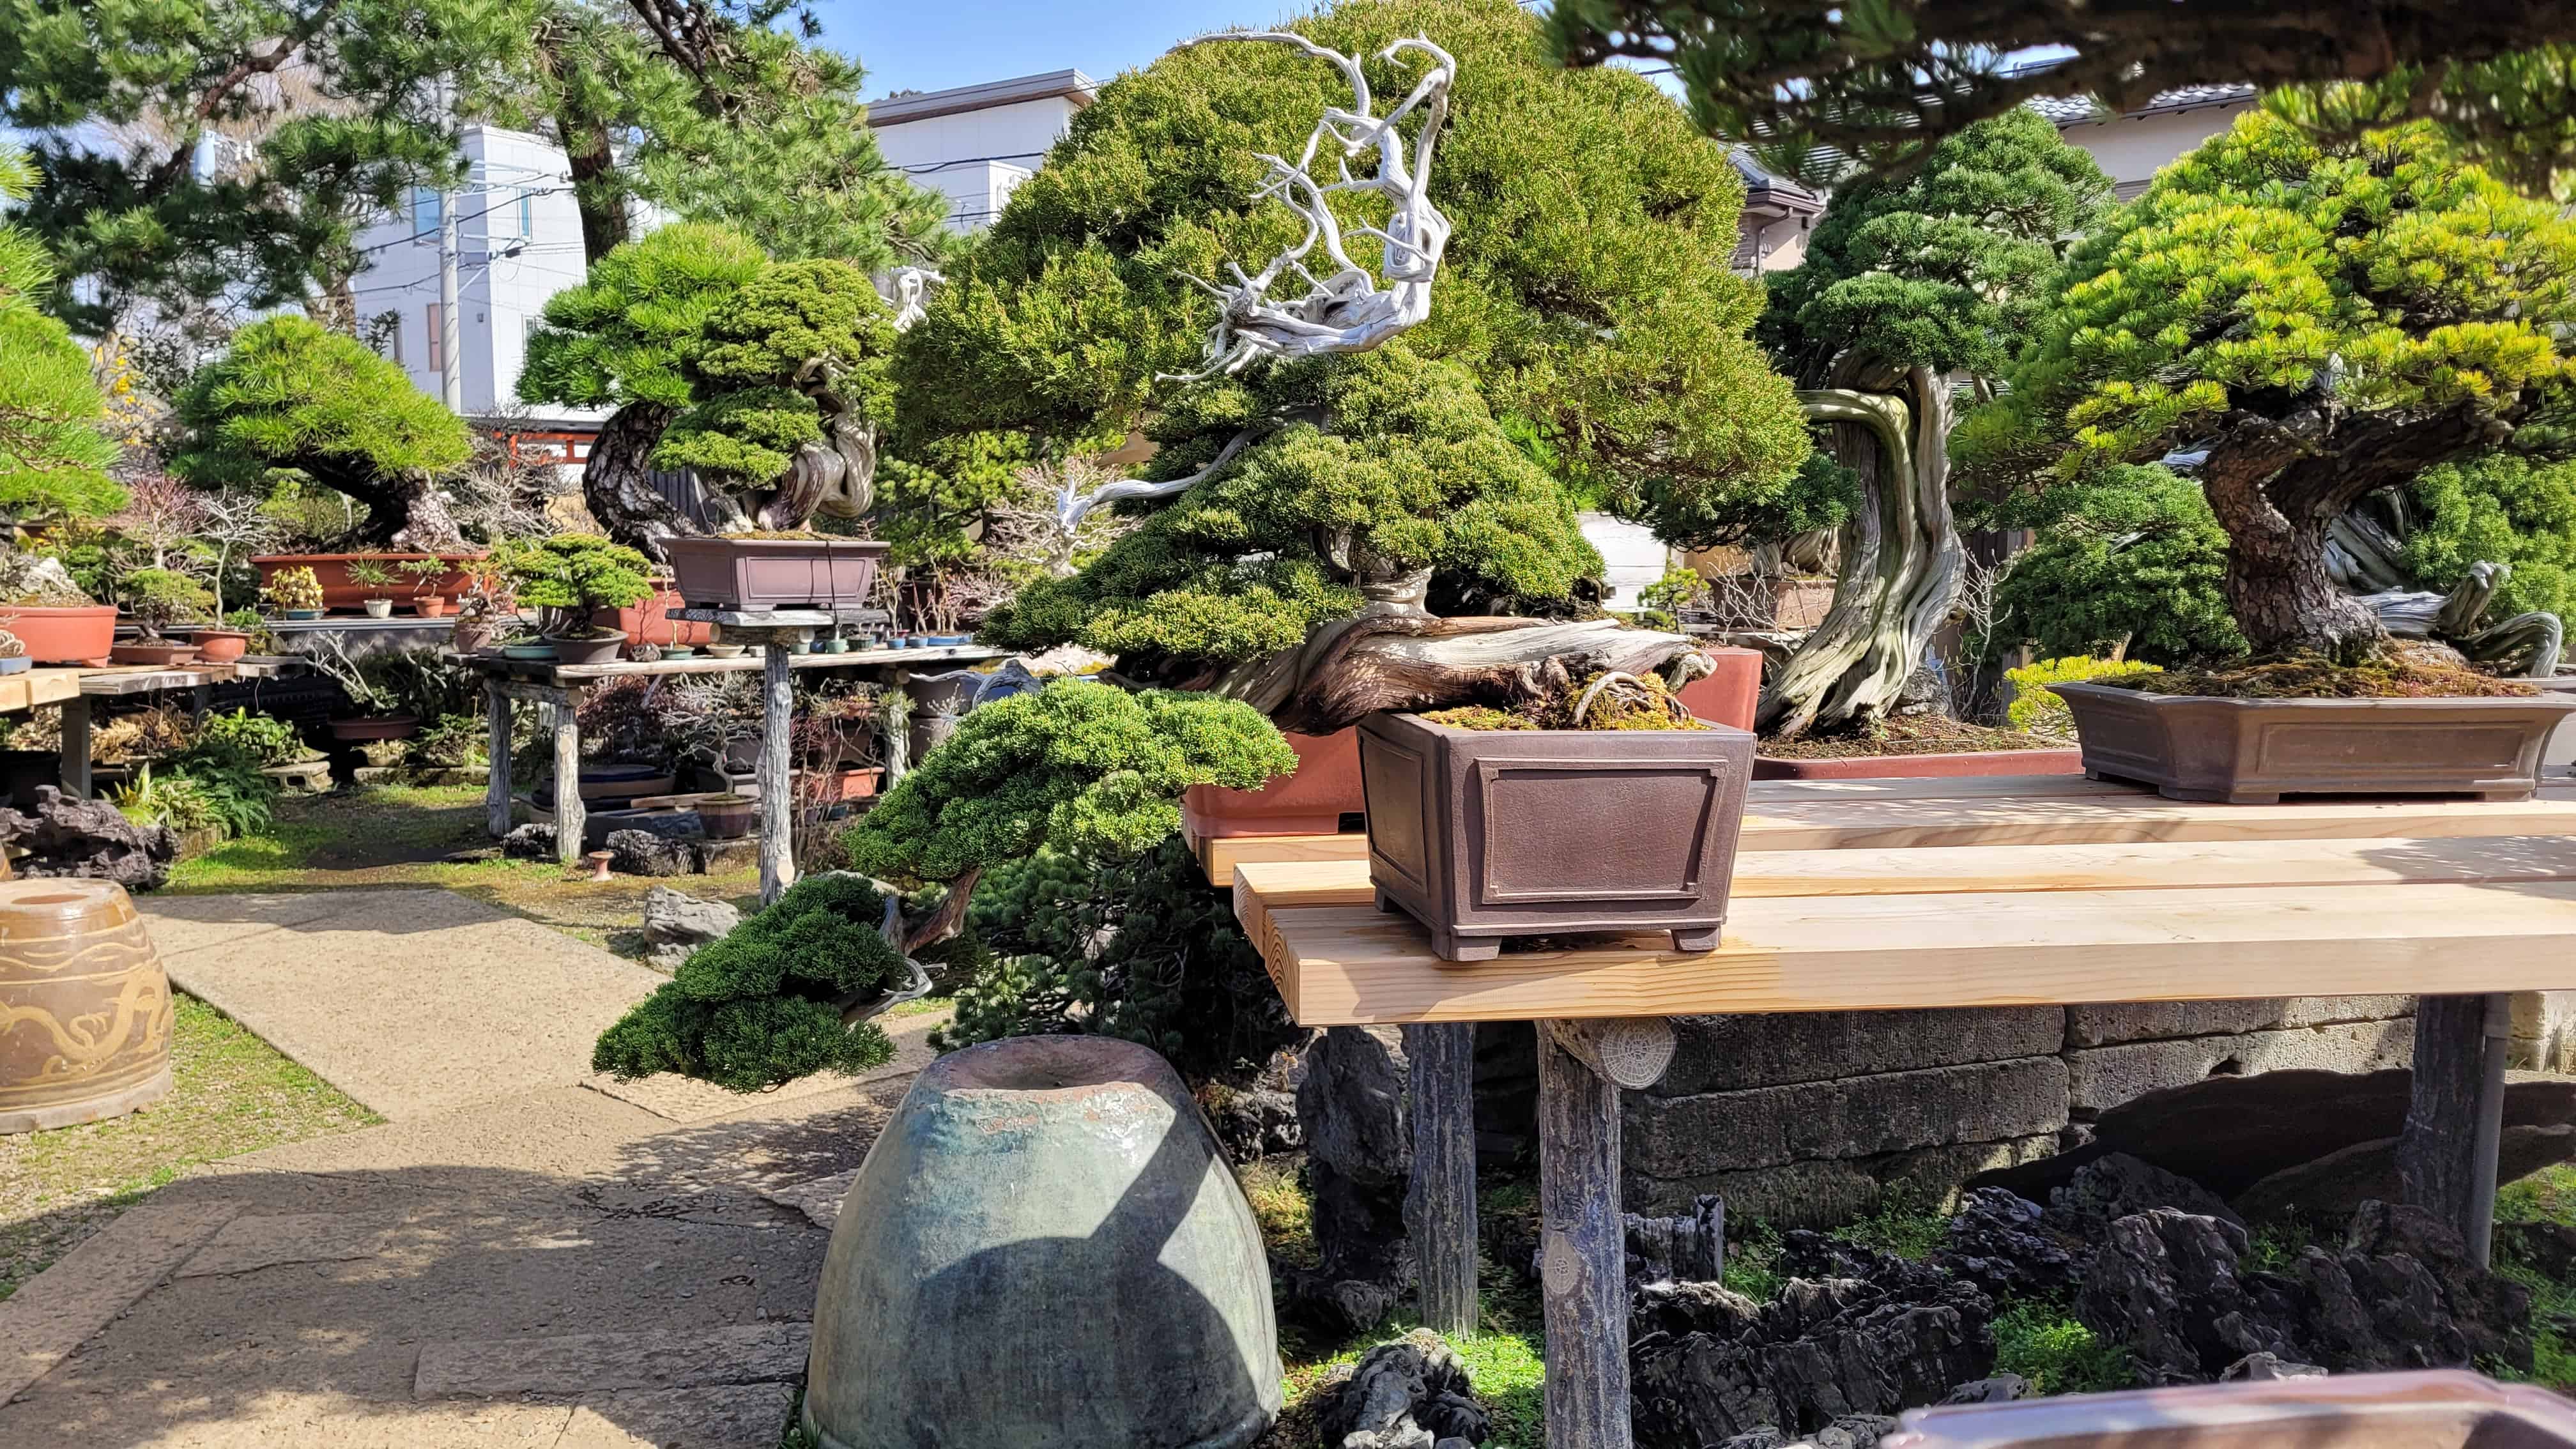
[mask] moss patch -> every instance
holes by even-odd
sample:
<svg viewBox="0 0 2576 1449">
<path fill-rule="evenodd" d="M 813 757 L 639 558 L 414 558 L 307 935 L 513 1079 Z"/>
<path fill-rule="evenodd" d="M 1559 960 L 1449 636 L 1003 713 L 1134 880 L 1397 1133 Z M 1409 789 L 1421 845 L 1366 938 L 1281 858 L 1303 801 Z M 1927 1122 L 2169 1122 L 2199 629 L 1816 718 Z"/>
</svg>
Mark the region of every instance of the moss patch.
<svg viewBox="0 0 2576 1449">
<path fill-rule="evenodd" d="M 2125 1346 L 2099 1338 L 2062 1304 L 2035 1299 L 2001 1304 L 1993 1323 L 1997 1373 L 2018 1374 L 2029 1382 L 2034 1395 L 2101 1392 L 2135 1386 L 2134 1370 Z"/>
<path fill-rule="evenodd" d="M 148 1109 L 113 1120 L 0 1139 L 0 1300 L 132 1205 L 199 1165 L 288 1142 L 370 1126 L 382 1120 L 208 1005 L 183 995 L 176 997 L 172 1092 Z"/>
<path fill-rule="evenodd" d="M 1941 716 L 1923 715 L 1878 719 L 1862 730 L 1846 733 L 1763 739 L 1758 747 L 1760 755 L 1786 759 L 1824 759 L 2029 750 L 2066 748 L 2064 739 L 2013 729 L 1981 726 Z"/>
<path fill-rule="evenodd" d="M 2379 658 L 2349 665 L 2314 655 L 2262 658 L 2205 668 L 2179 670 L 2100 682 L 2156 695 L 2191 695 L 2254 699 L 2403 698 L 2446 697 L 2529 697 L 2540 691 L 2528 681 L 2497 678 L 2447 661 L 2441 655 L 2400 643 Z"/>
</svg>

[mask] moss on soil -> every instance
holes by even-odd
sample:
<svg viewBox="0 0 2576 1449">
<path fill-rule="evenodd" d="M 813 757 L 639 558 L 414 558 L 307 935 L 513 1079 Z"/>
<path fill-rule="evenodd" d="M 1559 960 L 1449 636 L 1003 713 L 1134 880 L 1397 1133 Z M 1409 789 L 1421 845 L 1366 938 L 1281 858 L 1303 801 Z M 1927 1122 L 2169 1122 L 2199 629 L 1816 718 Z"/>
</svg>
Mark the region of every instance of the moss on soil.
<svg viewBox="0 0 2576 1449">
<path fill-rule="evenodd" d="M 2463 667 L 2437 653 L 2401 645 L 2379 658 L 2347 666 L 2314 654 L 2238 661 L 2211 667 L 2182 669 L 2101 682 L 2159 695 L 2190 695 L 2253 699 L 2404 698 L 2461 697 L 2528 697 L 2540 691 L 2527 681 L 2500 678 Z"/>
<path fill-rule="evenodd" d="M 0 1138 L 0 1300 L 154 1190 L 197 1166 L 275 1145 L 373 1125 L 382 1120 L 208 1005 L 183 995 L 176 997 L 172 1092 L 144 1111 L 103 1122 Z"/>
<path fill-rule="evenodd" d="M 1588 714 L 1578 723 L 1573 711 L 1585 694 L 1601 684 L 1604 676 L 1597 673 L 1576 684 L 1570 694 L 1532 700 L 1509 710 L 1483 705 L 1460 706 L 1422 714 L 1424 720 L 1449 727 L 1477 731 L 1530 730 L 1651 731 L 1706 730 L 1713 726 L 1690 715 L 1657 675 L 1622 676 L 1599 692 Z"/>
<path fill-rule="evenodd" d="M 1762 756 L 1786 759 L 1827 759 L 2057 749 L 2068 747 L 2064 739 L 2012 729 L 1982 726 L 1934 714 L 1881 719 L 1860 731 L 1762 739 L 1757 752 Z"/>
</svg>

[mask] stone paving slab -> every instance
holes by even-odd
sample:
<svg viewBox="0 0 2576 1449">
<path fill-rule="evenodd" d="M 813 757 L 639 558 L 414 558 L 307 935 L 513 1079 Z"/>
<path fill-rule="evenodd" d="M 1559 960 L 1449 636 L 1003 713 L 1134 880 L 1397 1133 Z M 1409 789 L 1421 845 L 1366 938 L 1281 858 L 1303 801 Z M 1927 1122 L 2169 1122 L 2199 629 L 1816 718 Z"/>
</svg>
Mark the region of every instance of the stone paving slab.
<svg viewBox="0 0 2576 1449">
<path fill-rule="evenodd" d="M 333 1213 L 237 1216 L 179 1269 L 179 1277 L 241 1274 L 289 1264 L 356 1260 L 376 1256 L 384 1250 L 388 1236 L 401 1224 L 398 1217 Z"/>
<path fill-rule="evenodd" d="M 665 979 L 649 969 L 468 897 L 437 889 L 362 889 L 326 893 L 149 898 L 139 903 L 174 985 L 208 1002 L 341 1090 L 390 1120 L 409 1120 L 589 1077 L 590 1050 L 599 1033 Z"/>
<path fill-rule="evenodd" d="M 812 1331 L 806 1322 L 780 1322 L 702 1329 L 477 1340 L 427 1344 L 420 1351 L 413 1393 L 422 1399 L 594 1395 L 604 1390 L 661 1389 L 793 1381 L 803 1375 Z"/>
<path fill-rule="evenodd" d="M 828 1230 L 836 1226 L 839 1209 L 855 1182 L 859 1169 L 853 1168 L 846 1171 L 773 1189 L 763 1189 L 761 1195 L 770 1200 L 800 1212 L 816 1226 Z"/>
<path fill-rule="evenodd" d="M 625 1449 L 639 1445 L 676 1445 L 691 1449 L 775 1449 L 795 1400 L 795 1387 L 788 1382 L 622 1392 L 577 1406 L 554 1449 Z"/>
<path fill-rule="evenodd" d="M 184 1262 L 233 1218 L 239 1206 L 222 1203 L 152 1203 L 132 1208 L 0 1303 L 0 1404 L 4 1404 L 44 1376 Z"/>
</svg>

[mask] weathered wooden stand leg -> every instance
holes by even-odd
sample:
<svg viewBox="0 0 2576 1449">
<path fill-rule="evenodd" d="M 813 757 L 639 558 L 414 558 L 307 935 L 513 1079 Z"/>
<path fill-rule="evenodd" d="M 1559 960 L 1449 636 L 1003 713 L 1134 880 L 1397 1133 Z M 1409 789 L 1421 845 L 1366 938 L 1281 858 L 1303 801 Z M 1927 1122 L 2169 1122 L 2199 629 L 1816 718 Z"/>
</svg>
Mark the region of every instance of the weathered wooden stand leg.
<svg viewBox="0 0 2576 1449">
<path fill-rule="evenodd" d="M 551 704 L 554 757 L 554 815 L 559 860 L 568 866 L 578 862 L 584 852 L 586 816 L 580 791 L 580 758 L 576 703 L 568 696 Z"/>
<path fill-rule="evenodd" d="M 2401 1190 L 2407 1202 L 2428 1209 L 2460 1233 L 2475 1261 L 2485 1264 L 2491 1235 L 2503 1102 L 2503 1061 L 2509 1033 L 2509 996 L 2427 995 L 2418 1000 L 2410 1108 L 2397 1151 Z"/>
<path fill-rule="evenodd" d="M 489 773 L 486 795 L 487 832 L 496 839 L 506 836 L 512 828 L 511 768 L 512 702 L 496 683 L 487 681 L 485 688 L 487 723 L 487 752 Z"/>
<path fill-rule="evenodd" d="M 1660 1078 L 1675 1049 L 1671 1029 L 1660 1017 L 1601 1021 L 1542 1021 L 1539 1029 L 1540 1259 L 1548 1372 L 1544 1392 L 1547 1449 L 1632 1449 L 1623 1219 L 1620 1200 L 1620 1088 L 1648 1086 Z"/>
<path fill-rule="evenodd" d="M 1478 1320 L 1478 1257 L 1473 1080 L 1475 1029 L 1472 1024 L 1412 1024 L 1403 1028 L 1412 1095 L 1413 1171 L 1406 1202 L 1407 1227 L 1418 1262 L 1421 1314 L 1424 1325 L 1451 1338 L 1473 1332 Z"/>
<path fill-rule="evenodd" d="M 60 767 L 61 787 L 68 798 L 89 799 L 92 793 L 90 758 L 91 703 L 87 697 L 74 696 L 61 704 L 61 744 Z"/>
<path fill-rule="evenodd" d="M 762 902 L 775 902 L 796 879 L 792 834 L 791 768 L 792 674 L 784 634 L 769 635 L 764 653 L 764 741 L 758 776 L 761 811 L 759 854 Z"/>
</svg>

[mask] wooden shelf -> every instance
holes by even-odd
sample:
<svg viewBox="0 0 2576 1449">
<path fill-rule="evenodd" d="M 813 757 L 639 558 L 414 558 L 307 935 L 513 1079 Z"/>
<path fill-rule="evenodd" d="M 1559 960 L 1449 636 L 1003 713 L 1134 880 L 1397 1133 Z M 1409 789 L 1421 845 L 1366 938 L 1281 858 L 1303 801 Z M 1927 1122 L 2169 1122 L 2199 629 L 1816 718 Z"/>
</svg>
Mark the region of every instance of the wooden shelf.
<svg viewBox="0 0 2576 1449">
<path fill-rule="evenodd" d="M 2018 847 L 2133 842 L 2230 842 L 2576 834 L 2576 783 L 2551 783 L 2529 802 L 2490 803 L 2443 797 L 2302 800 L 2264 806 L 2169 801 L 2133 785 L 2044 776 L 1955 780 L 1756 782 L 1750 786 L 1739 849 L 1747 851 Z M 1210 884 L 1230 885 L 1236 867 L 1247 863 L 1366 861 L 1366 836 L 1354 834 L 1191 839 Z"/>
<path fill-rule="evenodd" d="M 81 692 L 81 677 L 89 671 L 83 669 L 34 667 L 17 673 L 0 676 L 0 713 L 15 713 L 76 698 Z"/>
<path fill-rule="evenodd" d="M 465 656 L 466 665 L 490 677 L 562 687 L 627 677 L 759 672 L 764 666 L 763 654 L 756 648 L 741 656 L 727 659 L 700 657 L 649 662 L 622 661 L 596 665 L 559 665 L 543 661 L 511 660 L 481 654 Z M 885 649 L 790 656 L 790 667 L 797 670 L 913 664 L 969 664 L 1006 657 L 1005 651 L 974 646 L 952 646 L 940 648 Z"/>
</svg>

